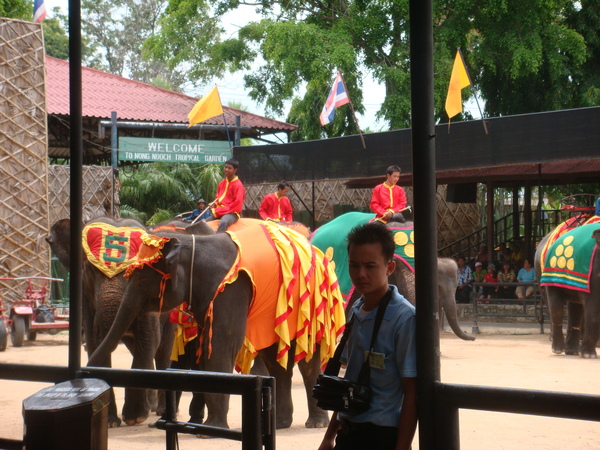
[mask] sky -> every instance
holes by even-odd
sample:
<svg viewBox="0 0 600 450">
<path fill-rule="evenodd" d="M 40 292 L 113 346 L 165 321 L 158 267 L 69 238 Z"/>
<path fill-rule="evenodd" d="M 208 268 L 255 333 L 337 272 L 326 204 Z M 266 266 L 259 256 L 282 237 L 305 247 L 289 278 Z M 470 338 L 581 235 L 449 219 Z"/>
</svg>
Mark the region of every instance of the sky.
<svg viewBox="0 0 600 450">
<path fill-rule="evenodd" d="M 250 98 L 247 91 L 244 87 L 242 74 L 229 74 L 220 79 L 216 80 L 205 86 L 184 92 L 188 95 L 200 98 L 210 90 L 217 83 L 222 103 L 226 105 L 230 102 L 240 103 L 250 112 L 265 116 L 264 107 Z M 365 108 L 365 114 L 357 114 L 358 124 L 362 131 L 368 128 L 372 131 L 387 130 L 387 124 L 376 120 L 376 115 L 385 97 L 385 89 L 384 85 L 375 81 L 365 69 L 363 83 L 363 104 Z M 223 23 L 224 28 L 232 33 L 240 27 L 253 20 L 257 20 L 261 17 L 256 14 L 254 8 L 246 6 L 230 13 L 224 18 Z M 68 11 L 68 0 L 45 0 L 48 13 L 52 17 L 52 9 L 57 6 L 61 8 L 64 14 Z M 474 102 L 464 104 L 464 109 L 470 111 L 475 118 L 479 117 L 479 113 Z M 288 102 L 284 115 L 271 117 L 284 122 L 292 102 Z M 329 92 L 323 93 L 323 103 Z M 335 74 L 331 73 L 332 85 Z M 341 106 L 345 109 L 350 106 Z M 316 116 L 315 121 L 320 119 Z"/>
</svg>

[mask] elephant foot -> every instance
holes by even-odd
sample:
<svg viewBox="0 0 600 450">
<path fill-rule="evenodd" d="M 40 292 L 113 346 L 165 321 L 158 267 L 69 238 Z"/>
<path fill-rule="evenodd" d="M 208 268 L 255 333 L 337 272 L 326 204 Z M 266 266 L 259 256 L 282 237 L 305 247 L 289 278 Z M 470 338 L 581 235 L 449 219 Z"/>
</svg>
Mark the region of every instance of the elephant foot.
<svg viewBox="0 0 600 450">
<path fill-rule="evenodd" d="M 276 419 L 276 429 L 283 429 L 290 428 L 292 425 L 293 420 L 291 418 L 287 419 L 286 419 L 278 417 Z"/>
<path fill-rule="evenodd" d="M 125 424 L 129 426 L 133 426 L 138 425 L 144 422 L 148 419 L 148 415 L 146 415 L 144 416 L 138 417 L 134 419 L 124 419 Z"/>
<path fill-rule="evenodd" d="M 564 353 L 567 355 L 578 355 L 580 354 L 579 350 L 573 349 L 566 349 Z"/>
<path fill-rule="evenodd" d="M 305 427 L 308 428 L 325 428 L 328 426 L 329 422 L 329 417 L 328 415 L 325 411 L 324 414 L 316 417 L 314 416 L 310 416 L 305 423 Z"/>
<path fill-rule="evenodd" d="M 580 353 L 581 357 L 586 358 L 596 358 L 598 357 L 596 352 L 595 349 L 590 349 L 592 350 L 582 350 Z"/>
<path fill-rule="evenodd" d="M 189 420 L 189 422 L 193 423 L 202 424 L 203 422 L 203 417 L 201 416 L 191 416 Z"/>
<path fill-rule="evenodd" d="M 559 349 L 552 348 L 552 352 L 555 354 L 560 355 L 564 353 L 564 351 Z"/>
<path fill-rule="evenodd" d="M 108 420 L 108 427 L 111 428 L 115 428 L 120 427 L 120 426 L 122 422 L 120 418 L 115 416 L 109 415 Z"/>
</svg>

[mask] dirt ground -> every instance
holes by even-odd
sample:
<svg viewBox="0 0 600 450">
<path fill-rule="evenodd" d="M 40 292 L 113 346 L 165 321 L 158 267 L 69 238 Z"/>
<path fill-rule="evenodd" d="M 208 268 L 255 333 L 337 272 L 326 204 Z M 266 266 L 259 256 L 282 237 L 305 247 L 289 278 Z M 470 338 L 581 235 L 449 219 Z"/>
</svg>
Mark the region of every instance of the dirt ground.
<svg viewBox="0 0 600 450">
<path fill-rule="evenodd" d="M 600 360 L 587 360 L 573 356 L 558 356 L 551 353 L 548 335 L 532 329 L 525 335 L 505 334 L 511 331 L 502 330 L 489 332 L 482 326 L 482 332 L 474 342 L 461 341 L 450 333 L 441 333 L 441 373 L 443 382 L 594 394 L 600 394 Z M 460 437 L 462 449 L 600 449 L 600 422 L 593 422 L 466 410 L 460 410 Z M 21 439 L 23 429 L 22 400 L 49 384 L 1 380 L 0 392 L 1 438 Z M 67 334 L 62 333 L 56 336 L 38 335 L 38 341 L 26 343 L 22 348 L 8 347 L 0 356 L 1 362 L 67 365 Z M 295 414 L 291 429 L 277 431 L 277 448 L 286 450 L 317 449 L 323 434 L 324 429 L 305 429 L 306 407 L 303 387 L 300 376 L 296 373 L 294 384 Z M 133 427 L 122 427 L 109 430 L 109 450 L 161 449 L 165 447 L 164 432 L 147 427 L 147 423 L 156 420 L 152 415 L 146 423 Z M 198 439 L 193 436 L 179 435 L 180 449 L 240 449 L 241 443 L 220 439 Z M 232 428 L 240 428 L 240 398 L 232 397 L 229 421 Z M 131 360 L 125 348 L 121 345 L 113 358 L 116 367 L 127 368 Z M 180 419 L 186 420 L 190 394 L 182 399 Z M 123 389 L 116 389 L 119 410 L 122 405 Z M 419 449 L 417 436 L 412 449 Z"/>
</svg>

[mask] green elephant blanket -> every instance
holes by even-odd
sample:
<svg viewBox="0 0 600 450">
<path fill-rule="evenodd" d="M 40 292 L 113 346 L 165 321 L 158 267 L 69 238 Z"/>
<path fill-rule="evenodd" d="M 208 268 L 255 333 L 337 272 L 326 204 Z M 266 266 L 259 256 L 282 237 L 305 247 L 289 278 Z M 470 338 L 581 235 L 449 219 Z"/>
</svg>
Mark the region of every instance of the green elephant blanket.
<svg viewBox="0 0 600 450">
<path fill-rule="evenodd" d="M 372 221 L 375 217 L 374 213 L 350 212 L 338 217 L 317 229 L 311 237 L 311 243 L 322 251 L 329 260 L 333 261 L 341 292 L 346 300 L 352 295 L 353 286 L 348 271 L 348 257 L 346 237 L 352 228 Z M 412 222 L 395 226 L 387 226 L 393 231 L 396 244 L 395 257 L 404 263 L 414 273 L 414 228 Z"/>
<path fill-rule="evenodd" d="M 591 234 L 600 227 L 599 223 L 589 223 L 573 229 L 563 234 L 543 250 L 542 267 L 540 282 L 540 286 L 558 286 L 590 293 L 589 282 L 592 258 L 597 250 L 596 242 Z"/>
</svg>

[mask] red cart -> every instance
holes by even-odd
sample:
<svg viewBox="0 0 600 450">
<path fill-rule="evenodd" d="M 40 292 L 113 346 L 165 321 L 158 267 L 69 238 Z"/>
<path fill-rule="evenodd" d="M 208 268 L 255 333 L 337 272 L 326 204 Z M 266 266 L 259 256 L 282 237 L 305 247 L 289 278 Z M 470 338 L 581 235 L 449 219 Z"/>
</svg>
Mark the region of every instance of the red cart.
<svg viewBox="0 0 600 450">
<path fill-rule="evenodd" d="M 69 328 L 68 313 L 68 307 L 58 307 L 52 304 L 47 298 L 48 294 L 46 287 L 48 281 L 63 281 L 62 279 L 43 277 L 25 277 L 21 278 L 0 278 L 2 280 L 17 280 L 28 279 L 28 285 L 22 299 L 12 302 L 9 312 L 5 312 L 1 305 L 3 323 L 0 327 L 0 348 L 2 343 L 2 325 L 4 325 L 5 337 L 9 328 L 13 347 L 22 347 L 25 337 L 30 341 L 35 340 L 38 332 L 45 332 L 51 334 L 56 334 L 61 331 Z M 42 287 L 36 290 L 32 283 L 32 279 L 43 279 Z"/>
</svg>

